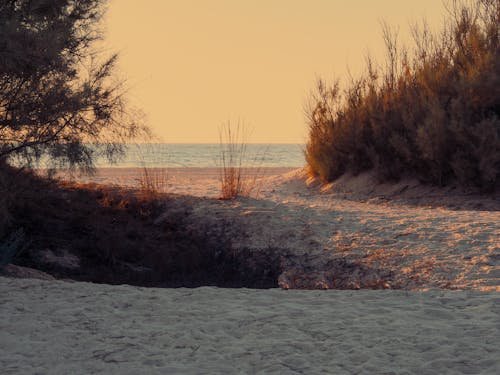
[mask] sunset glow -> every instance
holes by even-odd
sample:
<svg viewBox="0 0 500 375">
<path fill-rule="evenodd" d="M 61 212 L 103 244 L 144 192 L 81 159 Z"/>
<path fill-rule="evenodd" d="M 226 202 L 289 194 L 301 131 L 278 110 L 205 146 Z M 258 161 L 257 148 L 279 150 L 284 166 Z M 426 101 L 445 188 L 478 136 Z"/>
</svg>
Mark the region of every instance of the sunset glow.
<svg viewBox="0 0 500 375">
<path fill-rule="evenodd" d="M 380 23 L 384 20 L 390 25 L 398 25 L 401 42 L 410 42 L 409 24 L 426 19 L 432 29 L 440 28 L 445 12 L 445 6 L 437 0 L 408 1 L 392 0 L 370 1 L 332 1 L 266 0 L 248 1 L 226 0 L 203 1 L 185 0 L 149 0 L 145 2 L 130 0 L 111 0 L 105 22 L 107 47 L 120 53 L 120 75 L 127 79 L 132 103 L 144 111 L 153 130 L 164 142 L 207 143 L 218 141 L 218 125 L 228 120 L 244 119 L 253 129 L 251 142 L 280 143 L 305 143 L 306 135 L 303 108 L 308 95 L 318 77 L 347 79 L 349 71 L 355 77 L 362 69 L 367 51 L 380 61 L 384 53 Z"/>
</svg>

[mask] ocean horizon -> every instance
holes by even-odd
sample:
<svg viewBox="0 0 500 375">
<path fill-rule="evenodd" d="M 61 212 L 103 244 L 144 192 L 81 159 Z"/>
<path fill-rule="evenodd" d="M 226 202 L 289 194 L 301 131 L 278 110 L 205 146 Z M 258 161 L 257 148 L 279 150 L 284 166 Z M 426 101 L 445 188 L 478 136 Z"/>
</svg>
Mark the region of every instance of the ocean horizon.
<svg viewBox="0 0 500 375">
<path fill-rule="evenodd" d="M 112 164 L 104 158 L 98 158 L 95 163 L 96 167 L 221 167 L 221 145 L 216 143 L 143 143 L 141 144 L 129 144 L 125 146 L 125 153 L 123 157 Z M 252 143 L 246 145 L 246 152 L 241 165 L 247 167 L 301 167 L 305 165 L 304 152 L 305 144 Z"/>
</svg>

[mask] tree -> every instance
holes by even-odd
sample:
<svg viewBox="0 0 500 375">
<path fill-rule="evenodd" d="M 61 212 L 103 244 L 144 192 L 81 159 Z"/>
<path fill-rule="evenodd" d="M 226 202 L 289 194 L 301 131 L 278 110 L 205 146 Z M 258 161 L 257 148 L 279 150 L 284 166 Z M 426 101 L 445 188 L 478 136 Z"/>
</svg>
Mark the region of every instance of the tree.
<svg viewBox="0 0 500 375">
<path fill-rule="evenodd" d="M 104 53 L 96 48 L 96 42 L 102 39 L 102 32 L 98 26 L 104 12 L 105 0 L 0 0 L 0 159 L 15 159 L 29 165 L 47 155 L 56 165 L 92 169 L 96 156 L 105 155 L 112 161 L 123 152 L 123 142 L 147 132 L 147 128 L 139 123 L 140 117 L 131 116 L 125 105 L 123 82 L 112 78 L 117 60 L 116 54 L 103 58 Z"/>
</svg>

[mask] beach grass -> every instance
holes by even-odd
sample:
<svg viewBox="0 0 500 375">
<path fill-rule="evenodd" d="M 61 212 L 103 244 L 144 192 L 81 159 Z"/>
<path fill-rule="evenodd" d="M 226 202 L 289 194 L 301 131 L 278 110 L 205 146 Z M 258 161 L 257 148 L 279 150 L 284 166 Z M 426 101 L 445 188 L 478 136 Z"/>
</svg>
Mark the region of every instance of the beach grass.
<svg viewBox="0 0 500 375">
<path fill-rule="evenodd" d="M 0 237 L 0 267 L 12 263 L 46 272 L 54 277 L 113 284 L 128 284 L 146 286 L 189 286 L 214 285 L 230 287 L 252 287 L 261 288 L 276 287 L 281 265 L 274 260 L 274 252 L 256 251 L 249 254 L 243 250 L 234 249 L 230 244 L 245 232 L 239 221 L 217 220 L 208 215 L 198 217 L 193 214 L 193 203 L 191 197 L 180 197 L 172 198 L 159 193 L 168 178 L 162 168 L 144 178 L 144 185 L 136 190 L 115 185 L 50 180 L 36 175 L 28 170 L 20 172 L 4 163 L 0 169 L 0 177 L 15 182 L 16 190 L 10 191 L 9 204 L 2 207 L 2 213 L 10 218 L 1 225 L 3 233 Z M 2 188 L 0 196 L 5 196 L 5 192 Z"/>
</svg>

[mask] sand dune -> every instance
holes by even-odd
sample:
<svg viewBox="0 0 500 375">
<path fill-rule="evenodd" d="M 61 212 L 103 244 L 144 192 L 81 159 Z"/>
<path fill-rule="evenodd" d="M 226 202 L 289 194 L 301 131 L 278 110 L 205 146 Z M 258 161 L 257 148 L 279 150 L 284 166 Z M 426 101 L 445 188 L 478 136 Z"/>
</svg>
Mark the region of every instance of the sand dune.
<svg viewBox="0 0 500 375">
<path fill-rule="evenodd" d="M 496 197 L 476 197 L 472 207 L 471 199 L 441 191 L 425 196 L 419 186 L 366 186 L 358 180 L 344 180 L 337 186 L 320 186 L 308 179 L 302 170 L 269 170 L 262 180 L 260 196 L 229 201 L 217 200 L 219 190 L 217 169 L 170 170 L 169 189 L 171 193 L 196 195 L 193 220 L 228 220 L 242 224 L 246 236 L 234 247 L 287 252 L 282 259 L 284 271 L 279 280 L 281 288 L 358 289 L 363 290 L 263 290 L 203 288 L 191 289 L 156 289 L 41 280 L 0 278 L 0 364 L 4 374 L 90 374 L 217 374 L 221 373 L 342 374 L 500 374 L 500 211 L 496 210 Z M 97 175 L 83 181 L 125 183 L 133 187 L 139 170 L 100 170 Z M 401 288 L 406 290 L 367 290 L 363 288 Z"/>
<path fill-rule="evenodd" d="M 91 374 L 219 374 L 223 373 L 314 374 L 500 374 L 500 347 L 499 343 L 500 299 L 497 293 L 436 291 L 424 292 L 378 291 L 301 291 L 200 288 L 194 289 L 148 289 L 125 286 L 112 286 L 54 281 L 26 280 L 0 278 L 0 363 L 3 374 Z"/>
<path fill-rule="evenodd" d="M 241 198 L 235 201 L 223 201 L 216 199 L 219 195 L 219 170 L 215 168 L 174 168 L 168 170 L 168 188 L 171 193 L 196 195 L 205 199 L 196 200 L 194 220 L 225 220 L 231 222 L 239 222 L 245 233 L 242 241 L 233 243 L 236 248 L 260 249 L 268 247 L 277 251 L 286 250 L 292 254 L 283 260 L 285 271 L 280 278 L 280 285 L 285 288 L 401 288 L 413 290 L 424 290 L 429 288 L 472 289 L 487 291 L 500 291 L 500 214 L 498 197 L 466 196 L 458 192 L 422 186 L 414 181 L 403 181 L 396 185 L 379 185 L 365 177 L 343 178 L 335 184 L 321 186 L 310 180 L 302 169 L 278 168 L 265 168 L 260 183 L 260 194 L 255 198 Z M 123 183 L 132 187 L 141 169 L 100 169 L 96 175 L 84 181 Z M 338 262 L 349 264 L 343 274 Z"/>
</svg>

